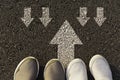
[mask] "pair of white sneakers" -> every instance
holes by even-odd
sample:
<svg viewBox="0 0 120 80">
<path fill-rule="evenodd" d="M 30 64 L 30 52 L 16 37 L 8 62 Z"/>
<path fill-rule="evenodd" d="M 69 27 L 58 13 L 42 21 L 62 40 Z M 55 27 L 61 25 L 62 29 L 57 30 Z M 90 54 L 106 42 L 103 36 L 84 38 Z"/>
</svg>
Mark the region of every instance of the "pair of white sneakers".
<svg viewBox="0 0 120 80">
<path fill-rule="evenodd" d="M 109 65 L 107 61 L 103 56 L 99 55 L 96 55 L 92 57 L 89 64 L 90 71 L 93 76 L 95 80 L 113 80 L 112 77 L 112 73 L 110 69 Z M 80 59 L 75 59 L 71 61 L 67 68 L 66 74 L 67 80 L 88 80 L 86 67 L 84 62 Z"/>
</svg>

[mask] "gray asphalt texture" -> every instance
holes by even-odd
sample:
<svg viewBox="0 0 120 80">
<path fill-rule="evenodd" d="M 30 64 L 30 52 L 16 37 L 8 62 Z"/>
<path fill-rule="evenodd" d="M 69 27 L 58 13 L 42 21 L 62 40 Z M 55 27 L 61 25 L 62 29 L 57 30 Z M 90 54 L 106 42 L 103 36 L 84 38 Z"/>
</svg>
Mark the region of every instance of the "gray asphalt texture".
<svg viewBox="0 0 120 80">
<path fill-rule="evenodd" d="M 13 74 L 16 67 L 20 61 L 24 58 L 28 56 L 33 56 L 37 58 L 39 60 L 40 64 L 40 72 L 39 76 L 37 80 L 43 80 L 43 71 L 44 67 L 48 60 L 52 59 L 53 58 L 57 58 L 57 45 L 51 45 L 49 44 L 65 20 L 69 20 L 68 21 L 71 25 L 75 31 L 76 33 L 83 43 L 83 45 L 76 45 L 75 48 L 75 57 L 83 59 L 88 67 L 89 62 L 90 58 L 94 55 L 96 54 L 100 54 L 104 56 L 108 61 L 110 65 L 113 75 L 113 79 L 116 80 L 120 80 L 120 0 L 0 0 L 0 80 L 13 80 Z M 48 6 L 50 9 L 50 16 L 53 18 L 49 25 L 45 28 L 42 24 L 38 18 L 41 17 L 41 7 L 45 7 L 43 6 Z M 91 17 L 91 18 L 84 27 L 82 27 L 76 18 L 79 14 L 79 7 L 83 7 L 81 6 L 89 8 L 88 9 L 88 14 L 87 16 Z M 99 27 L 92 17 L 96 17 L 96 8 L 100 6 L 101 8 L 101 6 L 105 8 L 105 15 L 107 19 L 101 27 Z M 32 17 L 36 19 L 31 23 L 29 27 L 26 27 L 20 18 L 23 17 L 24 7 L 29 7 L 31 6 L 32 8 Z M 88 68 L 89 80 L 94 80 L 90 74 L 89 72 L 89 68 Z"/>
</svg>

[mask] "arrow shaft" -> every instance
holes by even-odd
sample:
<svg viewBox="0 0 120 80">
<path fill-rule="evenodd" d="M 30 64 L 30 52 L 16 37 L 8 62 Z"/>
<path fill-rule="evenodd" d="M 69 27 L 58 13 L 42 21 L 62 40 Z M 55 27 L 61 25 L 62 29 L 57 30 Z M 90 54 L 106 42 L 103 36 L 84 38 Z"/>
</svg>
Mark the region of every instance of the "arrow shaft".
<svg viewBox="0 0 120 80">
<path fill-rule="evenodd" d="M 97 17 L 101 18 L 104 17 L 104 8 L 100 7 L 97 7 Z"/>
<path fill-rule="evenodd" d="M 25 8 L 24 11 L 24 18 L 27 18 L 25 19 L 29 18 L 28 19 L 31 18 L 31 8 Z"/>
<path fill-rule="evenodd" d="M 42 17 L 49 17 L 49 8 L 45 7 L 42 7 Z"/>
<path fill-rule="evenodd" d="M 58 58 L 66 67 L 68 63 L 69 64 L 70 61 L 74 59 L 74 45 L 73 44 L 67 45 L 69 44 L 62 44 L 58 45 Z"/>
<path fill-rule="evenodd" d="M 80 16 L 85 17 L 86 17 L 87 13 L 87 8 L 85 7 L 80 7 Z"/>
</svg>

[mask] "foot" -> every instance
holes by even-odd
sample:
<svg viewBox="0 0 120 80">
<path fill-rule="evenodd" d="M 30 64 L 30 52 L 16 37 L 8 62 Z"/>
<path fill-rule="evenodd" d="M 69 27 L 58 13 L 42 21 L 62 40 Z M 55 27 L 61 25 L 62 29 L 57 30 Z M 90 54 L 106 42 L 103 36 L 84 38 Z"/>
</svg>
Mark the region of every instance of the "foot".
<svg viewBox="0 0 120 80">
<path fill-rule="evenodd" d="M 28 58 L 24 58 L 18 65 L 14 73 L 14 80 L 36 80 L 37 77 L 39 72 L 39 64 L 37 59 L 33 57 L 26 57 Z"/>
<path fill-rule="evenodd" d="M 89 68 L 90 66 L 90 71 L 93 76 L 95 79 L 96 80 L 114 80 L 112 78 L 112 74 L 108 63 L 104 57 L 100 55 L 95 55 L 90 61 Z"/>
<path fill-rule="evenodd" d="M 59 61 L 60 60 L 54 59 L 51 60 L 47 63 L 45 68 L 44 71 L 44 79 L 47 80 L 65 80 L 65 74 L 64 69 L 62 65 Z"/>
<path fill-rule="evenodd" d="M 85 64 L 81 59 L 75 59 L 71 61 L 67 68 L 66 74 L 67 80 L 88 80 L 87 76 L 87 72 Z"/>
</svg>

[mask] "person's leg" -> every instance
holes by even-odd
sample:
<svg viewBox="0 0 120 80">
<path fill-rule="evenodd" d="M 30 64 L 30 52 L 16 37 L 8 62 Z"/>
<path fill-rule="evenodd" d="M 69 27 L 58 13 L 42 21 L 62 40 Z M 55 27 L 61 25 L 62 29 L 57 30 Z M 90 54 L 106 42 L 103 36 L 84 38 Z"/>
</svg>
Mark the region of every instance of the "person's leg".
<svg viewBox="0 0 120 80">
<path fill-rule="evenodd" d="M 27 57 L 23 59 L 18 65 L 14 73 L 14 80 L 36 80 L 37 77 L 39 72 L 39 64 L 37 59 L 33 57 Z"/>
<path fill-rule="evenodd" d="M 109 65 L 107 61 L 103 56 L 99 55 L 95 55 L 95 57 L 94 55 L 90 61 L 89 65 L 91 74 L 92 74 L 95 79 L 96 80 L 113 80 L 112 77 L 112 73 L 110 69 Z"/>
<path fill-rule="evenodd" d="M 64 69 L 62 65 L 59 60 L 55 59 L 53 59 L 49 61 L 46 65 L 44 71 L 44 79 L 47 80 L 65 80 L 65 74 Z"/>
<path fill-rule="evenodd" d="M 88 80 L 86 67 L 84 62 L 80 59 L 75 59 L 71 61 L 67 68 L 66 74 L 67 80 Z"/>
</svg>

